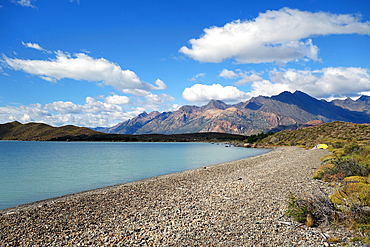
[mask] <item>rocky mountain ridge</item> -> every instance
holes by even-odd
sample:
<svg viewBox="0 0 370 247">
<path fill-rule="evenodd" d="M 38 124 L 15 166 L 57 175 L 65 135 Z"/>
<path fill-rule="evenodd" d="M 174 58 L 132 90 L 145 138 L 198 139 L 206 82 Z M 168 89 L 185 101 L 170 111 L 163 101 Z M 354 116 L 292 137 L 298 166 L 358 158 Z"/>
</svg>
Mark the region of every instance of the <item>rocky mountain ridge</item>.
<svg viewBox="0 0 370 247">
<path fill-rule="evenodd" d="M 229 105 L 219 100 L 212 100 L 206 105 L 200 107 L 188 105 L 184 105 L 177 110 L 172 112 L 165 112 L 161 113 L 156 111 L 149 113 L 143 112 L 136 117 L 109 128 L 102 128 L 94 129 L 107 133 L 132 134 L 147 134 L 151 133 L 166 134 L 195 133 L 200 132 L 216 132 L 247 135 L 256 134 L 262 132 L 267 132 L 273 129 L 284 129 L 284 126 L 289 126 L 289 129 L 295 128 L 291 126 L 304 126 L 305 123 L 316 120 L 324 122 L 340 121 L 358 123 L 370 123 L 370 96 L 362 96 L 356 101 L 349 98 L 342 100 L 334 100 L 330 102 L 316 99 L 300 91 L 293 92 L 295 93 L 285 92 L 278 95 L 269 97 L 263 96 L 254 97 L 247 101 L 232 105 Z"/>
</svg>

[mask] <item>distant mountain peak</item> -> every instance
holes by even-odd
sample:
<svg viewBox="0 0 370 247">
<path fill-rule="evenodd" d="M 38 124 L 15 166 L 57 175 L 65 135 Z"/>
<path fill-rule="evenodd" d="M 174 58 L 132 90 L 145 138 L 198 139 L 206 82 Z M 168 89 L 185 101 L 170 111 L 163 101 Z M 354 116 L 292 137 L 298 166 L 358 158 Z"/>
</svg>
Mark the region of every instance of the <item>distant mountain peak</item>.
<svg viewBox="0 0 370 247">
<path fill-rule="evenodd" d="M 359 99 L 355 100 L 358 102 L 362 102 L 368 105 L 370 105 L 370 96 L 364 95 L 362 95 Z"/>
<path fill-rule="evenodd" d="M 356 102 L 354 100 L 349 97 L 348 97 L 343 101 L 354 102 Z"/>
<path fill-rule="evenodd" d="M 213 100 L 210 100 L 208 104 L 202 107 L 204 109 L 202 110 L 217 109 L 224 110 L 228 108 L 229 106 L 227 104 L 220 100 L 216 100 L 212 99 Z"/>
<path fill-rule="evenodd" d="M 16 125 L 21 125 L 23 124 L 18 121 L 14 121 L 9 124 Z"/>
<path fill-rule="evenodd" d="M 136 117 L 145 117 L 149 114 L 145 111 L 141 113 Z"/>
<path fill-rule="evenodd" d="M 182 106 L 179 108 L 179 111 L 182 111 L 188 113 L 194 112 L 193 111 L 198 109 L 200 107 L 195 106 L 186 105 Z"/>
</svg>

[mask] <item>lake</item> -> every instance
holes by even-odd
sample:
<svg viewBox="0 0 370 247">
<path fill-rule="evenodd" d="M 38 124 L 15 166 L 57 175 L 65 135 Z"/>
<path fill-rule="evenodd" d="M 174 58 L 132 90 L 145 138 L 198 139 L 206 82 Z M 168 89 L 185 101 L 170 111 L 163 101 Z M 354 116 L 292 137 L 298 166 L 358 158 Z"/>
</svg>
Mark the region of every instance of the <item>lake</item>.
<svg viewBox="0 0 370 247">
<path fill-rule="evenodd" d="M 36 142 L 0 141 L 0 209 L 8 208 L 27 203 L 78 192 L 129 182 L 160 175 L 192 169 L 201 167 L 245 158 L 265 153 L 269 151 L 268 149 L 251 149 L 231 147 L 226 148 L 224 144 L 196 143 L 136 143 L 114 142 Z"/>
</svg>

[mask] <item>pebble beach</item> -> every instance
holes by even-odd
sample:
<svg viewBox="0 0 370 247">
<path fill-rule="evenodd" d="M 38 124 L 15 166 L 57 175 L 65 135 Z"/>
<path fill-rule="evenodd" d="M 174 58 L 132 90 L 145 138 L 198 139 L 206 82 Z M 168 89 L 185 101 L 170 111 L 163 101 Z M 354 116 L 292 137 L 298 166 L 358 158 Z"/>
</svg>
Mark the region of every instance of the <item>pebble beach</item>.
<svg viewBox="0 0 370 247">
<path fill-rule="evenodd" d="M 354 236 L 356 232 L 336 226 L 315 227 L 311 228 L 296 222 L 285 216 L 287 205 L 287 195 L 289 191 L 298 194 L 314 194 L 319 187 L 328 192 L 332 189 L 324 183 L 312 179 L 312 175 L 321 164 L 320 158 L 329 153 L 325 150 L 307 150 L 297 147 L 279 147 L 266 154 L 249 158 L 151 178 L 134 182 L 79 193 L 19 206 L 15 208 L 0 210 L 0 246 L 339 246 Z M 333 238 L 339 242 L 333 243 Z"/>
</svg>

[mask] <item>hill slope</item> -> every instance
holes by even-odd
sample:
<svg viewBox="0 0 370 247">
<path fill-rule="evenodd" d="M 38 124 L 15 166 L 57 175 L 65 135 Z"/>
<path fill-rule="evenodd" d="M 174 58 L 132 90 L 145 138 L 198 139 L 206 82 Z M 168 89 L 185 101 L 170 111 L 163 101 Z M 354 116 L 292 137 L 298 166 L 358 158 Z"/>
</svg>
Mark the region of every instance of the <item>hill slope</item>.
<svg viewBox="0 0 370 247">
<path fill-rule="evenodd" d="M 362 143 L 370 143 L 370 124 L 358 124 L 346 122 L 334 121 L 336 122 L 326 123 L 319 126 L 296 130 L 287 130 L 276 133 L 260 141 L 262 143 L 268 143 L 278 145 L 299 145 L 308 147 L 312 147 L 319 143 L 323 143 L 330 144 L 334 146 L 338 145 L 355 140 Z"/>
<path fill-rule="evenodd" d="M 117 141 L 124 142 L 128 141 L 133 142 L 139 141 L 148 142 L 219 142 L 236 141 L 240 142 L 244 140 L 246 136 L 223 133 L 195 133 L 172 135 L 151 134 L 141 135 L 136 135 L 108 134 L 95 131 L 87 128 L 72 126 L 53 127 L 42 123 L 34 123 L 22 124 L 17 121 L 0 125 L 0 140 L 40 141 Z"/>
<path fill-rule="evenodd" d="M 95 135 L 99 133 L 90 129 L 82 127 L 77 127 L 69 125 L 61 127 L 53 127 L 49 125 L 41 123 L 32 123 L 22 124 L 16 121 L 0 125 L 0 140 L 16 140 L 35 141 L 39 141 L 50 140 L 54 138 L 73 136 L 75 137 L 78 136 L 82 137 Z"/>
</svg>

